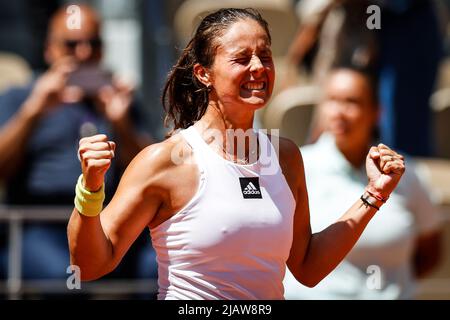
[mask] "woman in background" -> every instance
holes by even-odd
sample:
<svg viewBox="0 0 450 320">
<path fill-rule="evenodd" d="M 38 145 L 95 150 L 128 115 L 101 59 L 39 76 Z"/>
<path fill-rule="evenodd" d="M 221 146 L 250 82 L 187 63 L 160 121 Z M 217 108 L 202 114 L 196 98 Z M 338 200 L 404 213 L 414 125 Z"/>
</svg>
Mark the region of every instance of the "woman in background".
<svg viewBox="0 0 450 320">
<path fill-rule="evenodd" d="M 357 243 L 342 263 L 316 287 L 312 289 L 303 287 L 288 273 L 284 281 L 286 290 L 285 297 L 289 299 L 406 299 L 414 297 L 416 279 L 424 276 L 437 265 L 441 253 L 440 240 L 440 218 L 436 209 L 432 204 L 425 188 L 416 174 L 414 163 L 408 159 L 408 169 L 388 202 L 370 223 Z M 326 130 L 315 144 L 306 146 L 302 148 L 311 212 L 311 224 L 313 232 L 318 232 L 333 223 L 342 209 L 357 195 L 367 182 L 364 170 L 365 156 L 374 140 L 374 134 L 379 114 L 375 81 L 367 71 L 350 66 L 344 66 L 332 70 L 325 85 L 324 99 L 319 107 L 321 116 Z"/>
</svg>

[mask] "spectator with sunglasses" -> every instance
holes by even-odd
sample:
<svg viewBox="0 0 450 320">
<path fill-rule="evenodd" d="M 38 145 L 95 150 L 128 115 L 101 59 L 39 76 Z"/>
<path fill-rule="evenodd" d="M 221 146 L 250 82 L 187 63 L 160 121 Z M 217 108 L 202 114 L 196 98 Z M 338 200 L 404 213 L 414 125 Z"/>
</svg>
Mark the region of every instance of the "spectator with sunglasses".
<svg viewBox="0 0 450 320">
<path fill-rule="evenodd" d="M 122 171 L 139 151 L 151 142 L 150 136 L 140 129 L 138 110 L 134 102 L 132 86 L 114 78 L 100 68 L 100 63 L 102 56 L 102 43 L 100 37 L 100 20 L 96 13 L 88 6 L 80 5 L 81 23 L 79 28 L 72 28 L 68 22 L 69 14 L 66 7 L 60 8 L 50 20 L 44 56 L 50 68 L 24 88 L 14 88 L 0 97 L 0 179 L 6 182 L 6 204 L 22 206 L 73 205 L 73 186 L 79 175 L 79 161 L 76 156 L 80 138 L 97 133 L 103 133 L 114 136 L 120 143 L 121 148 L 117 150 L 116 155 L 119 160 L 108 174 L 106 186 L 107 195 L 116 189 L 117 183 Z M 23 277 L 28 278 L 67 278 L 66 270 L 69 265 L 69 259 L 65 224 L 34 224 L 25 226 L 23 242 Z M 4 240 L 0 239 L 0 251 L 6 252 Z M 0 268 L 0 277 L 6 270 L 5 263 Z"/>
</svg>

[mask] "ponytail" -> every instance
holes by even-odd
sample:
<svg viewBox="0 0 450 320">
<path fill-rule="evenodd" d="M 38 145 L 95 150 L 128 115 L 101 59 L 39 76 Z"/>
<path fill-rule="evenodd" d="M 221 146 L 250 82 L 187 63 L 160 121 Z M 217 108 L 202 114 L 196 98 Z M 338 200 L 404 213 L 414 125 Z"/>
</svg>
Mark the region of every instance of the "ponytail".
<svg viewBox="0 0 450 320">
<path fill-rule="evenodd" d="M 211 67 L 214 61 L 217 45 L 215 40 L 223 34 L 228 27 L 239 20 L 246 19 L 251 19 L 257 22 L 264 28 L 270 41 L 271 38 L 267 23 L 256 10 L 252 9 L 225 8 L 210 14 L 203 19 L 198 27 L 194 36 L 183 51 L 181 56 L 170 72 L 162 93 L 162 102 L 166 115 L 164 121 L 165 126 L 173 126 L 172 130 L 169 132 L 169 136 L 174 133 L 177 129 L 185 129 L 192 125 L 202 117 L 205 113 L 209 103 L 209 98 L 210 88 L 207 87 L 196 78 L 193 71 L 194 66 L 198 63 L 206 68 Z"/>
<path fill-rule="evenodd" d="M 208 96 L 209 92 L 208 88 L 197 79 L 193 72 L 194 65 L 198 63 L 196 58 L 192 39 L 184 50 L 181 56 L 169 74 L 168 79 L 163 90 L 162 101 L 166 115 L 164 121 L 165 126 L 169 126 L 172 122 L 173 128 L 169 135 L 179 128 L 187 128 L 202 117 L 206 110 L 209 100 Z"/>
</svg>

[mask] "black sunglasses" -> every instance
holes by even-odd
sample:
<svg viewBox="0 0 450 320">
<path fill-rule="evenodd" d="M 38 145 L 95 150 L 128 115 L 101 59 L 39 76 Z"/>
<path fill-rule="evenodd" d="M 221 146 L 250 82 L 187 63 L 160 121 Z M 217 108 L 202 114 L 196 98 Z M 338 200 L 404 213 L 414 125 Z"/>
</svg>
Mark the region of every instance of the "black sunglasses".
<svg viewBox="0 0 450 320">
<path fill-rule="evenodd" d="M 73 50 L 80 44 L 83 43 L 89 44 L 93 49 L 98 49 L 102 46 L 102 42 L 101 39 L 97 38 L 92 38 L 94 39 L 82 40 L 63 40 L 63 43 L 68 49 Z"/>
</svg>

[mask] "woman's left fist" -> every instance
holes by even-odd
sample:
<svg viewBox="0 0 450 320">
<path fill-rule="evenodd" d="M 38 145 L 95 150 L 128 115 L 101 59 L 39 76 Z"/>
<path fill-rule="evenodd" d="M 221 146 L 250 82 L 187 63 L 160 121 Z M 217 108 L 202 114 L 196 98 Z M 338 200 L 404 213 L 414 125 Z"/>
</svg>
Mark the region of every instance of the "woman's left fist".
<svg viewBox="0 0 450 320">
<path fill-rule="evenodd" d="M 380 144 L 375 147 L 371 147 L 366 159 L 366 168 L 368 180 L 368 185 L 367 187 L 368 191 L 379 195 L 384 198 L 387 199 L 397 185 L 405 170 L 405 166 L 404 157 L 383 144 Z"/>
</svg>

